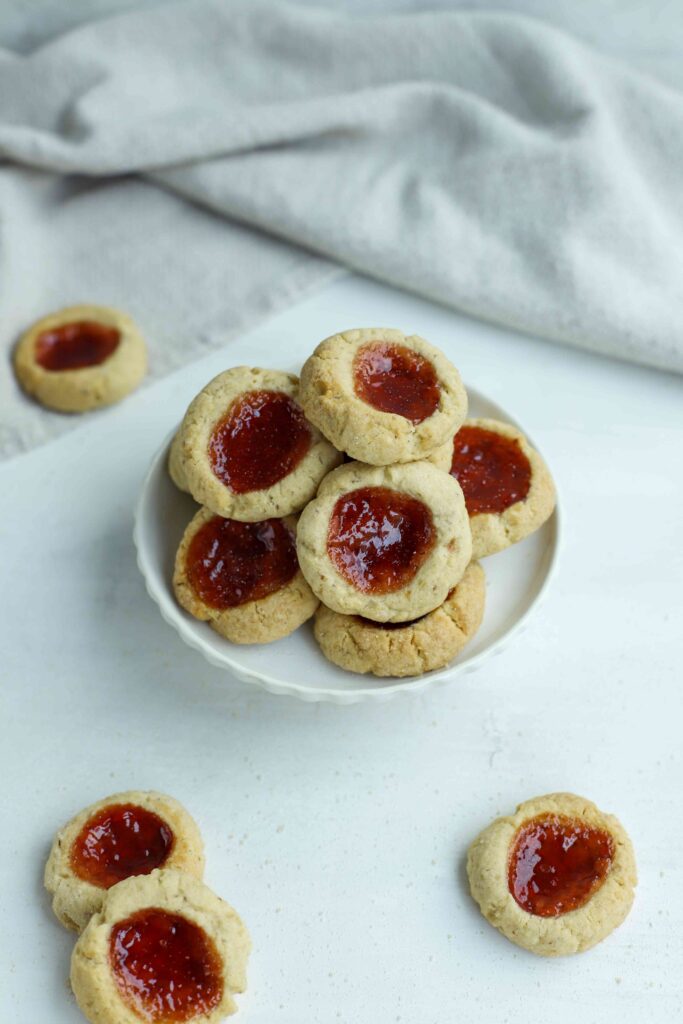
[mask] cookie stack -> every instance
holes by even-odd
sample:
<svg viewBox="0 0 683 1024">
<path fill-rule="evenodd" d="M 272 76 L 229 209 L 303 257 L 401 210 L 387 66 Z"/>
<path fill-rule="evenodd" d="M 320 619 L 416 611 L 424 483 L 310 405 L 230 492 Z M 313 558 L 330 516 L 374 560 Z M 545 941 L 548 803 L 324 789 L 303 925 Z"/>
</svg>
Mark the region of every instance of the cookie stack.
<svg viewBox="0 0 683 1024">
<path fill-rule="evenodd" d="M 52 895 L 54 913 L 65 927 L 81 932 L 71 959 L 71 984 L 80 1009 L 93 1024 L 137 1024 L 140 1020 L 214 1022 L 237 1011 L 234 995 L 246 989 L 246 966 L 251 946 L 248 932 L 236 912 L 201 881 L 204 869 L 203 843 L 198 827 L 185 809 L 175 800 L 160 793 L 134 791 L 113 795 L 79 812 L 56 836 L 45 868 L 45 886 Z"/>
<path fill-rule="evenodd" d="M 202 506 L 186 529 L 176 556 L 174 587 L 180 605 L 234 643 L 263 643 L 283 638 L 315 615 L 314 634 L 326 658 L 347 670 L 384 676 L 409 676 L 446 666 L 473 636 L 482 621 L 485 599 L 485 576 L 477 560 L 525 537 L 548 518 L 554 506 L 554 489 L 546 465 L 514 427 L 492 421 L 467 421 L 467 396 L 458 372 L 442 352 L 421 338 L 390 329 L 358 329 L 323 340 L 303 366 L 300 379 L 279 371 L 239 367 L 221 373 L 191 402 L 169 452 L 170 477 Z"/>
</svg>

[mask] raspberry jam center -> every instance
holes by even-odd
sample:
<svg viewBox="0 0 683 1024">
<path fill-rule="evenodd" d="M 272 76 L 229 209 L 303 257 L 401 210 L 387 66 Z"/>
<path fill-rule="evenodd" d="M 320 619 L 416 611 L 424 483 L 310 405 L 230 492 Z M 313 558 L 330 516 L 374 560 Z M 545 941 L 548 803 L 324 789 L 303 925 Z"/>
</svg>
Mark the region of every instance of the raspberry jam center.
<svg viewBox="0 0 683 1024">
<path fill-rule="evenodd" d="M 603 883 L 610 869 L 614 853 L 614 844 L 610 833 L 589 826 L 583 821 L 560 815 L 540 815 L 525 823 L 517 833 L 511 850 L 508 869 L 508 884 L 510 893 L 521 908 L 534 915 L 542 917 L 554 917 L 582 907 Z"/>
<path fill-rule="evenodd" d="M 272 519 L 251 523 L 246 523 L 215 516 L 202 526 L 192 538 L 186 556 L 186 570 L 190 584 L 195 592 L 205 604 L 217 609 L 226 609 L 261 599 L 278 590 L 290 581 L 298 571 L 295 538 L 293 533 L 282 520 Z"/>
<path fill-rule="evenodd" d="M 85 824 L 72 845 L 70 857 L 72 870 L 81 879 L 100 888 L 108 889 L 118 882 L 133 875 L 144 875 L 163 865 L 170 853 L 174 839 L 172 830 L 164 820 L 154 813 L 142 807 L 131 804 L 109 805 L 97 812 Z"/>
<path fill-rule="evenodd" d="M 382 487 L 364 487 L 344 494 L 335 503 L 329 523 L 327 542 L 328 554 L 337 571 L 356 589 L 369 594 L 386 594 L 402 588 L 411 581 L 433 548 L 435 533 L 430 511 L 422 502 L 406 494 Z"/>
<path fill-rule="evenodd" d="M 400 415 L 417 425 L 431 416 L 437 409 L 440 399 L 440 387 L 434 367 L 428 360 L 406 346 L 380 342 L 364 345 L 358 352 L 354 361 L 354 388 L 356 396 L 379 411 Z"/>
<path fill-rule="evenodd" d="M 283 392 L 258 390 L 243 393 L 232 405 L 227 414 L 214 428 L 209 443 L 209 460 L 215 476 L 233 492 L 239 494 L 271 487 L 293 471 L 307 453 L 311 444 L 310 428 L 299 405 Z"/>
<path fill-rule="evenodd" d="M 531 467 L 517 440 L 502 435 L 496 432 L 473 426 L 463 426 L 454 437 L 451 473 L 458 481 L 463 491 L 467 510 L 470 516 L 481 513 L 501 513 L 517 502 L 527 498 L 531 481 Z"/>
<path fill-rule="evenodd" d="M 156 908 L 146 908 L 115 924 L 110 934 L 109 957 L 111 969 L 122 1000 L 145 1021 L 160 1022 L 185 1022 L 201 1014 L 207 1014 L 220 1003 L 223 992 L 222 964 L 214 943 L 201 927 L 181 916 Z"/>
<path fill-rule="evenodd" d="M 41 333 L 36 340 L 35 349 L 35 359 L 42 368 L 51 372 L 75 370 L 99 365 L 109 358 L 117 348 L 120 342 L 120 332 L 115 328 L 93 321 L 75 321 Z"/>
</svg>

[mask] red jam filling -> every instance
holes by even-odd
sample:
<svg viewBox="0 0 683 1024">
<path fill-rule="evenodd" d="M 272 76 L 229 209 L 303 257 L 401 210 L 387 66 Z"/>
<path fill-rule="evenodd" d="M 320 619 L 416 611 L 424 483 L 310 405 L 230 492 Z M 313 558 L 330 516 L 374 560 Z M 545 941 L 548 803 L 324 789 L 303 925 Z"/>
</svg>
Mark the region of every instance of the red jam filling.
<svg viewBox="0 0 683 1024">
<path fill-rule="evenodd" d="M 72 869 L 79 878 L 97 887 L 107 889 L 122 880 L 134 875 L 144 875 L 163 865 L 170 853 L 174 839 L 172 830 L 164 820 L 154 813 L 142 807 L 131 804 L 109 806 L 99 811 L 86 822 L 72 845 L 70 859 Z"/>
<path fill-rule="evenodd" d="M 202 526 L 191 540 L 186 557 L 186 570 L 190 585 L 204 603 L 216 609 L 227 609 L 264 598 L 287 584 L 299 570 L 294 535 L 282 520 L 276 519 L 247 523 L 215 516 Z"/>
<path fill-rule="evenodd" d="M 440 399 L 440 387 L 434 367 L 428 360 L 406 346 L 380 342 L 364 345 L 358 352 L 354 361 L 354 388 L 356 396 L 377 410 L 402 416 L 416 425 L 430 417 L 438 407 Z"/>
<path fill-rule="evenodd" d="M 481 513 L 501 513 L 517 502 L 525 499 L 529 491 L 531 480 L 531 467 L 529 461 L 522 451 L 517 440 L 506 437 L 496 432 L 473 426 L 463 426 L 454 437 L 451 473 L 461 485 L 468 513 L 472 516 Z"/>
<path fill-rule="evenodd" d="M 75 370 L 99 365 L 109 358 L 118 347 L 120 340 L 120 332 L 115 328 L 93 321 L 75 321 L 41 333 L 36 340 L 35 349 L 35 360 L 44 369 L 51 372 Z"/>
<path fill-rule="evenodd" d="M 223 992 L 223 974 L 221 960 L 214 943 L 201 927 L 184 917 L 156 908 L 146 908 L 117 923 L 111 930 L 109 950 L 110 966 L 120 994 L 124 1002 L 145 1021 L 170 1023 L 187 1021 L 201 1014 L 207 1014 L 220 1003 Z"/>
<path fill-rule="evenodd" d="M 271 487 L 293 471 L 307 453 L 311 444 L 310 428 L 299 405 L 283 392 L 261 390 L 245 392 L 232 405 L 227 414 L 214 428 L 209 443 L 209 460 L 215 476 L 233 492 L 239 494 Z"/>
<path fill-rule="evenodd" d="M 385 594 L 398 590 L 410 582 L 426 559 L 434 543 L 435 534 L 430 511 L 422 502 L 406 494 L 382 487 L 365 487 L 346 493 L 338 499 L 333 509 L 328 528 L 327 547 L 329 557 L 339 573 L 356 589 L 369 594 Z"/>
<path fill-rule="evenodd" d="M 554 917 L 582 907 L 603 883 L 610 869 L 614 853 L 613 839 L 608 832 L 588 826 L 585 822 L 564 815 L 539 815 L 525 823 L 517 833 L 511 850 L 508 869 L 508 884 L 510 893 L 521 908 L 534 915 L 542 917 Z"/>
</svg>

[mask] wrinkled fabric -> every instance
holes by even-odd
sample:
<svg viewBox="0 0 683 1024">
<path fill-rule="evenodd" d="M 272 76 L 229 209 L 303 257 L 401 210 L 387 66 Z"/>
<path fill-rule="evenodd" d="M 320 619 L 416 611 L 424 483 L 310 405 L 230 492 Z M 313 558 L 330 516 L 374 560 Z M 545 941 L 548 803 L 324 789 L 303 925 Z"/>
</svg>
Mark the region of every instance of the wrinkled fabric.
<svg viewBox="0 0 683 1024">
<path fill-rule="evenodd" d="M 150 336 L 153 374 L 164 373 L 329 279 L 339 266 L 352 268 L 474 315 L 548 338 L 666 369 L 683 370 L 683 94 L 599 54 L 539 21 L 504 13 L 443 12 L 357 18 L 262 0 L 190 0 L 105 18 L 76 29 L 24 56 L 0 50 L 0 284 L 4 342 L 8 348 L 21 326 L 55 306 L 78 301 L 106 302 L 129 309 Z M 64 417 L 34 410 L 8 378 L 1 387 L 0 445 L 7 454 L 65 428 Z"/>
</svg>

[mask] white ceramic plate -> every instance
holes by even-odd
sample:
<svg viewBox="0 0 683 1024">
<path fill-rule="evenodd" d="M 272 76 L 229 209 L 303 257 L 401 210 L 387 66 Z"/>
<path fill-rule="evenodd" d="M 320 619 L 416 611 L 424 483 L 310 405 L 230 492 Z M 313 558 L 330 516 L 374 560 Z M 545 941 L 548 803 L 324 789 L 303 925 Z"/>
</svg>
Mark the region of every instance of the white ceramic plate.
<svg viewBox="0 0 683 1024">
<path fill-rule="evenodd" d="M 319 651 L 309 622 L 286 639 L 267 645 L 242 646 L 229 643 L 205 623 L 194 619 L 176 603 L 171 585 L 175 553 L 185 528 L 198 507 L 191 498 L 174 487 L 165 468 L 172 435 L 167 438 L 155 456 L 145 480 L 136 511 L 134 537 L 140 567 L 149 593 L 166 621 L 174 627 L 184 641 L 204 655 L 208 661 L 248 683 L 255 684 L 275 694 L 295 696 L 308 701 L 330 701 L 341 704 L 385 700 L 397 694 L 422 691 L 438 683 L 449 682 L 478 668 L 488 656 L 501 651 L 512 635 L 520 632 L 532 609 L 537 606 L 548 585 L 556 564 L 559 538 L 559 510 L 537 533 L 516 545 L 483 561 L 487 582 L 486 609 L 481 629 L 460 656 L 448 668 L 402 680 L 383 680 L 344 671 L 328 662 Z M 505 410 L 474 389 L 468 388 L 470 416 L 497 418 L 522 426 Z"/>
</svg>

